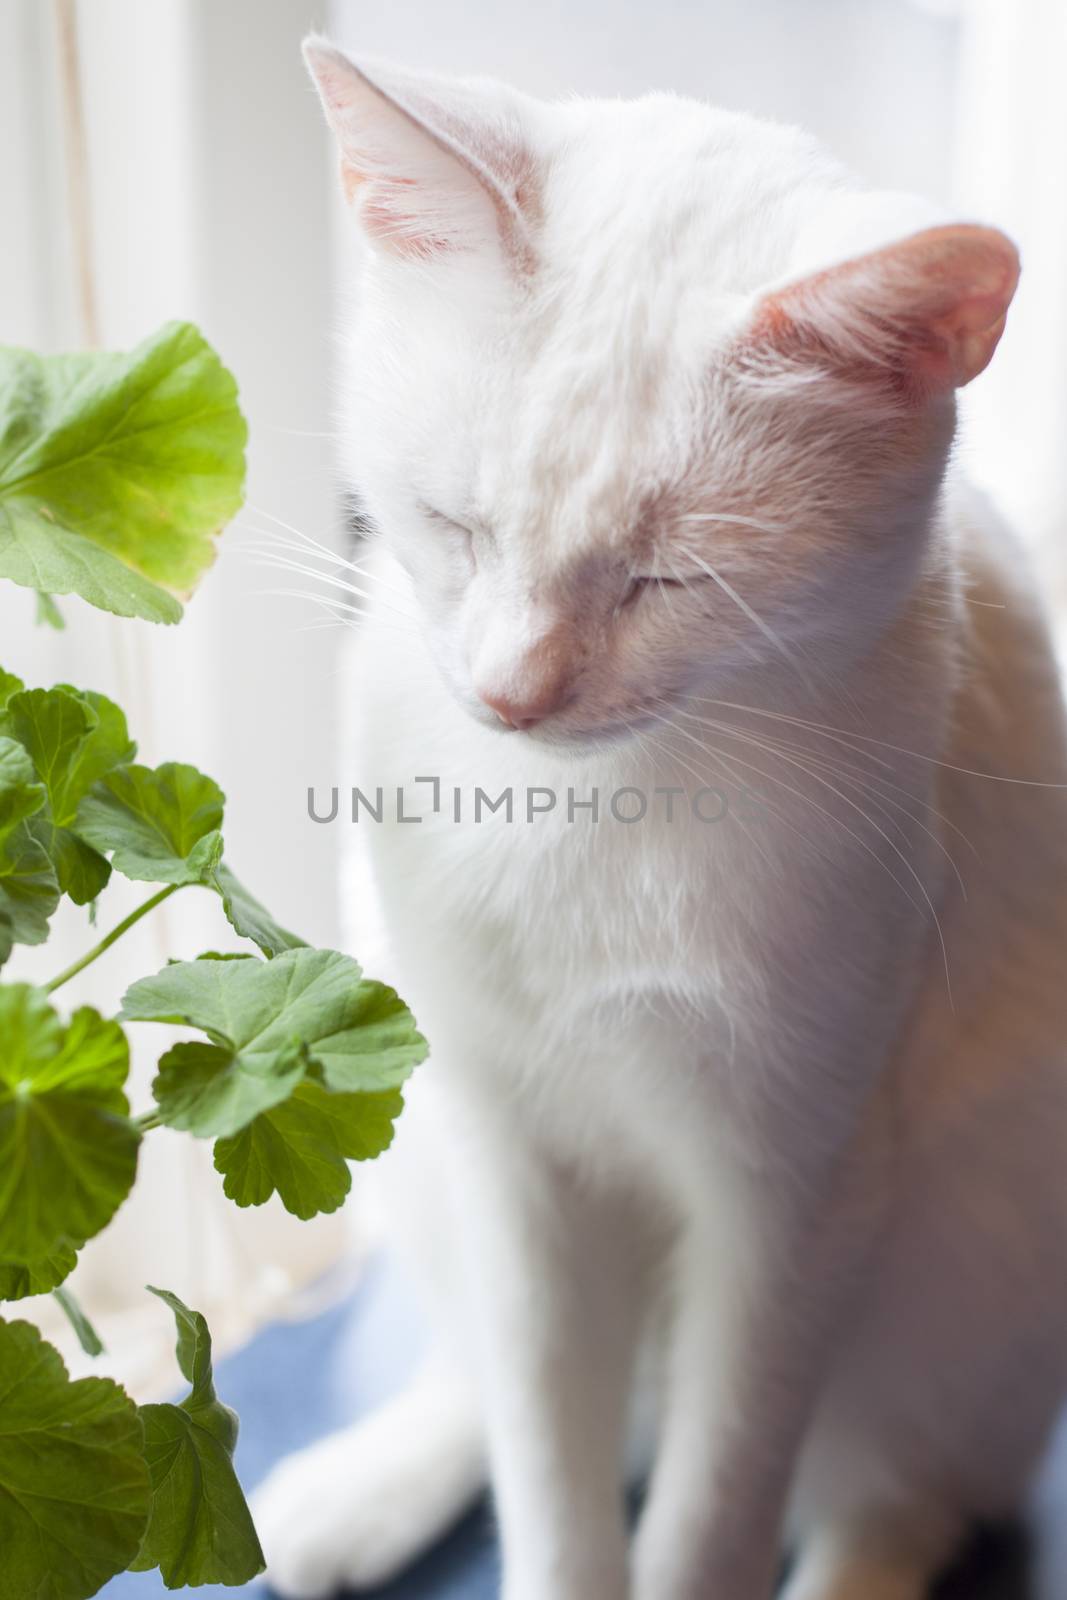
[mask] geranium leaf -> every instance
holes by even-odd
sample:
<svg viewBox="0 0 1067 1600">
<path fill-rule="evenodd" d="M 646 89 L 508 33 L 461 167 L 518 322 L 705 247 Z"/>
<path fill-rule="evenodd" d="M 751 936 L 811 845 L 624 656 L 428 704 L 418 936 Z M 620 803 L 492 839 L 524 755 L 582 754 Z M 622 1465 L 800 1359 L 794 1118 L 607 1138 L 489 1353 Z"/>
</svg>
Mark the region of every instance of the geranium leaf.
<svg viewBox="0 0 1067 1600">
<path fill-rule="evenodd" d="M 391 1144 L 395 1120 L 403 1109 L 403 1097 L 398 1090 L 370 1093 L 333 1093 L 310 1079 L 299 1084 L 287 1101 L 258 1116 L 235 1136 L 216 1141 L 214 1163 L 224 1178 L 224 1192 L 240 1206 L 261 1205 L 277 1192 L 286 1209 L 303 1220 L 338 1209 L 352 1185 L 347 1160 L 373 1159 Z"/>
<path fill-rule="evenodd" d="M 0 1321 L 0 1369 L 3 1379 L 0 1413 L 0 1594 L 42 1600 L 86 1600 L 135 1558 L 146 1527 L 150 1494 L 149 1476 L 143 1453 L 143 1429 L 135 1406 L 113 1381 L 94 1377 L 71 1382 L 60 1356 L 29 1323 Z"/>
<path fill-rule="evenodd" d="M 38 781 L 34 766 L 28 754 L 19 742 L 4 735 L 0 723 L 0 842 L 8 837 L 18 824 L 39 811 L 45 805 L 46 793 L 45 786 Z"/>
<path fill-rule="evenodd" d="M 0 966 L 7 959 L 14 943 L 37 944 L 44 942 L 48 935 L 48 923 L 60 900 L 60 889 L 53 865 L 46 850 L 32 832 L 36 817 L 18 824 L 0 839 Z"/>
<path fill-rule="evenodd" d="M 397 1088 L 424 1057 L 427 1049 L 410 1013 L 392 989 L 363 978 L 359 964 L 339 953 L 302 948 L 283 952 L 266 962 L 253 958 L 175 963 L 132 986 L 123 999 L 123 1019 L 190 1024 L 208 1033 L 211 1045 L 184 1044 L 166 1054 L 154 1086 L 162 1121 L 217 1139 L 214 1162 L 224 1176 L 226 1193 L 242 1205 L 260 1204 L 277 1191 L 288 1209 L 303 1217 L 338 1208 L 350 1187 L 347 1159 L 370 1159 L 387 1146 L 403 1102 Z"/>
<path fill-rule="evenodd" d="M 10 696 L 4 708 L 0 729 L 20 743 L 30 756 L 39 779 L 45 786 L 57 822 L 73 821 L 73 811 L 69 817 L 63 815 L 62 797 L 67 777 L 78 753 L 98 719 L 80 695 L 64 687 L 51 690 L 39 689 L 22 690 Z"/>
<path fill-rule="evenodd" d="M 238 1132 L 260 1112 L 284 1100 L 305 1075 L 308 1060 L 306 1045 L 293 1041 L 275 1051 L 244 1054 L 229 1047 L 192 1041 L 175 1045 L 159 1061 L 159 1073 L 152 1086 L 162 1121 L 170 1127 L 187 1130 L 205 1138 Z"/>
<path fill-rule="evenodd" d="M 0 668 L 0 710 L 3 709 L 11 695 L 21 690 L 24 686 L 22 680 Z"/>
<path fill-rule="evenodd" d="M 181 1374 L 191 1386 L 191 1392 L 183 1404 L 195 1406 L 212 1402 L 216 1399 L 213 1382 L 211 1337 L 206 1321 L 201 1313 L 191 1310 L 173 1292 L 149 1285 L 148 1290 L 169 1306 L 174 1315 L 177 1334 L 176 1357 Z"/>
<path fill-rule="evenodd" d="M 0 716 L 0 731 L 18 741 L 29 756 L 47 794 L 47 805 L 30 830 L 51 859 L 60 890 L 80 905 L 91 903 L 107 884 L 111 869 L 105 857 L 71 831 L 81 800 L 95 782 L 112 769 L 133 759 L 136 749 L 128 734 L 125 717 L 120 708 L 104 696 L 60 685 L 50 690 L 36 689 L 11 694 Z"/>
<path fill-rule="evenodd" d="M 284 950 L 304 947 L 306 942 L 280 926 L 266 909 L 241 884 L 224 861 L 215 873 L 213 882 L 222 899 L 225 915 L 238 934 L 253 940 L 265 955 L 272 957 Z"/>
<path fill-rule="evenodd" d="M 112 853 L 112 866 L 126 877 L 136 880 L 177 885 L 210 882 L 221 859 L 224 797 L 217 785 L 190 765 L 167 762 L 154 770 L 134 763 L 107 774 L 80 802 L 75 832 L 99 851 Z"/>
<path fill-rule="evenodd" d="M 74 693 L 88 709 L 93 720 L 86 736 L 74 753 L 72 761 L 60 772 L 55 794 L 49 789 L 50 800 L 58 822 L 65 826 L 73 826 L 82 799 L 97 781 L 116 768 L 134 762 L 137 745 L 129 736 L 125 714 L 120 707 L 107 697 L 94 691 L 75 690 L 66 685 L 60 685 L 50 693 Z"/>
<path fill-rule="evenodd" d="M 15 1263 L 0 1263 L 0 1301 L 13 1301 L 50 1292 L 59 1286 L 72 1271 L 77 1262 L 77 1253 L 72 1246 L 62 1246 L 54 1253 L 29 1264 Z"/>
<path fill-rule="evenodd" d="M 38 782 L 30 757 L 17 741 L 0 734 L 0 966 L 7 959 L 16 940 L 28 943 L 40 942 L 47 934 L 47 922 L 58 901 L 58 886 L 46 857 L 42 855 L 27 824 L 46 805 L 45 787 Z"/>
<path fill-rule="evenodd" d="M 133 761 L 137 747 L 129 737 L 125 715 L 114 702 L 103 695 L 59 684 L 51 689 L 24 690 L 11 694 L 3 709 L 0 730 L 18 741 L 30 756 L 38 777 L 45 786 L 54 821 L 59 826 L 73 825 L 80 802 L 95 782 L 116 767 Z"/>
<path fill-rule="evenodd" d="M 121 1027 L 86 1007 L 76 1011 L 65 1027 L 43 993 L 26 983 L 0 987 L 0 1035 L 5 1046 L 0 1054 L 0 1261 L 35 1265 L 70 1247 L 76 1248 L 104 1228 L 130 1190 L 136 1170 L 140 1134 L 130 1120 L 123 1088 L 128 1070 L 128 1047 Z"/>
<path fill-rule="evenodd" d="M 214 538 L 239 507 L 243 495 L 245 426 L 238 407 L 235 382 L 197 330 L 188 324 L 169 324 L 128 354 L 104 353 L 43 357 L 21 350 L 0 351 L 0 575 L 49 595 L 76 593 L 98 607 L 123 615 L 173 623 L 182 613 L 177 596 L 190 592 L 214 556 Z"/>
<path fill-rule="evenodd" d="M 426 1046 L 407 1007 L 392 988 L 364 978 L 358 963 L 340 952 L 305 948 L 283 951 L 267 963 L 252 957 L 235 961 L 204 960 L 171 964 L 156 975 L 136 982 L 124 996 L 121 1016 L 126 1019 L 186 1023 L 203 1030 L 218 1045 L 229 1048 L 253 1066 L 302 1041 L 331 1091 L 367 1091 L 400 1086 L 426 1054 Z"/>
<path fill-rule="evenodd" d="M 191 1389 L 180 1405 L 145 1405 L 140 1411 L 145 1433 L 145 1454 L 152 1480 L 152 1506 L 147 1532 L 132 1570 L 143 1571 L 158 1567 L 167 1589 L 213 1583 L 232 1585 L 247 1583 L 264 1569 L 264 1558 L 232 1461 L 238 1430 L 237 1416 L 218 1400 L 214 1387 L 210 1336 L 205 1319 L 167 1291 L 152 1289 L 173 1310 L 178 1328 L 177 1361 Z"/>
<path fill-rule="evenodd" d="M 111 866 L 103 855 L 69 829 L 55 827 L 45 814 L 33 820 L 29 830 L 50 860 L 60 890 L 78 905 L 90 905 L 97 900 L 111 877 Z"/>
</svg>

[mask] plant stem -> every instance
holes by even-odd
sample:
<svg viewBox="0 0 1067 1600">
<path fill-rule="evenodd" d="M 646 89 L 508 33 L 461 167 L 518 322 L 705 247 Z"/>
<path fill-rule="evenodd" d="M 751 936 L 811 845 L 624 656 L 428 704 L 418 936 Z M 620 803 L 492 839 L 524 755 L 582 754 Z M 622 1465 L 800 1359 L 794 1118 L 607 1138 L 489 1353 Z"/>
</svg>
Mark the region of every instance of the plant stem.
<svg viewBox="0 0 1067 1600">
<path fill-rule="evenodd" d="M 171 884 L 159 890 L 118 924 L 83 956 L 60 973 L 44 987 L 46 993 L 52 993 L 84 969 L 94 961 L 143 917 L 183 885 Z"/>
<path fill-rule="evenodd" d="M 96 1331 L 71 1292 L 63 1285 L 51 1291 L 68 1318 L 82 1348 L 86 1354 L 94 1357 L 104 1353 L 104 1347 Z"/>
<path fill-rule="evenodd" d="M 142 1134 L 146 1133 L 162 1125 L 162 1119 L 158 1112 L 154 1110 L 142 1114 L 134 1118 L 135 1125 Z"/>
</svg>

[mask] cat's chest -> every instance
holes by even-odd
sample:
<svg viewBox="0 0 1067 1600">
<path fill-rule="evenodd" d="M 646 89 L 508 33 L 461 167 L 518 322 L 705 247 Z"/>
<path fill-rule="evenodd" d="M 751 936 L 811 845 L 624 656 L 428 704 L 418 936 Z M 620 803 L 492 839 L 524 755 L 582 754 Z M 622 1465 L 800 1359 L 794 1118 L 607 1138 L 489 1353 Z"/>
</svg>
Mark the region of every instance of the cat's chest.
<svg viewBox="0 0 1067 1600">
<path fill-rule="evenodd" d="M 488 967 L 511 965 L 530 992 L 619 994 L 663 987 L 681 993 L 718 988 L 722 973 L 748 939 L 744 907 L 752 894 L 745 840 L 728 816 L 703 830 L 663 816 L 621 821 L 611 814 L 561 810 L 530 817 L 517 797 L 512 813 L 462 815 L 450 795 L 434 810 L 427 796 L 418 822 L 388 823 L 374 830 L 372 843 L 382 889 L 392 900 L 402 899 L 424 927 L 436 927 L 443 951 L 451 944 L 481 946 Z"/>
</svg>

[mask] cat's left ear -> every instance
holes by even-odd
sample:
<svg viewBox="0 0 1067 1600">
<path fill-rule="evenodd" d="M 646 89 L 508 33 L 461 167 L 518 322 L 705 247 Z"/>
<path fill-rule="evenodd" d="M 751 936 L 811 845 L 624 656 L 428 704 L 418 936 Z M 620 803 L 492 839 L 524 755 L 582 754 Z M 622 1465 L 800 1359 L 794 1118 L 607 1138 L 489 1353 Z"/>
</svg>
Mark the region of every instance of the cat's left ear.
<svg viewBox="0 0 1067 1600">
<path fill-rule="evenodd" d="M 1020 273 L 1018 253 L 1010 240 L 996 229 L 960 223 L 927 229 L 899 242 L 819 272 L 766 295 L 757 306 L 743 341 L 753 354 L 762 349 L 794 364 L 813 363 L 855 378 L 884 375 L 916 400 L 967 384 L 988 366 L 1001 336 Z"/>
<path fill-rule="evenodd" d="M 532 254 L 531 218 L 536 207 L 537 167 L 518 94 L 494 83 L 445 79 L 402 70 L 384 62 L 356 62 L 326 40 L 312 35 L 304 44 L 304 56 L 339 146 L 344 190 L 372 246 L 394 256 L 427 260 L 452 253 L 501 249 L 514 266 L 529 265 Z"/>
</svg>

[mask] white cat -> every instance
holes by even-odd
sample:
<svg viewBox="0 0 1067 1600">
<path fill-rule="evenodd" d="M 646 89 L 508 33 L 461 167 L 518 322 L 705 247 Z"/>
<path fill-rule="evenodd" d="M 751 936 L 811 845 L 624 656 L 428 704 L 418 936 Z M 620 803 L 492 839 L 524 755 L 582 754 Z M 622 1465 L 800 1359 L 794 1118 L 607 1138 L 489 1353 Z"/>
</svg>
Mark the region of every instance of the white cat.
<svg viewBox="0 0 1067 1600">
<path fill-rule="evenodd" d="M 346 463 L 381 534 L 353 698 L 362 788 L 404 786 L 408 823 L 367 824 L 395 979 L 432 1044 L 384 1170 L 437 1304 L 440 1350 L 413 1388 L 378 1417 L 286 1462 L 257 1498 L 274 1588 L 300 1598 L 380 1581 L 433 1539 L 491 1478 L 503 1541 L 506 1600 L 769 1600 L 785 1546 L 797 1551 L 788 1600 L 919 1600 L 972 1519 L 1021 1506 L 1067 1384 L 1067 810 L 1064 720 L 1046 633 L 1017 550 L 950 470 L 955 392 L 991 360 L 1018 277 L 1015 249 L 993 229 L 932 221 L 916 201 L 865 192 L 798 133 L 669 96 L 545 105 L 490 81 L 454 82 L 351 61 L 322 40 L 306 51 L 340 148 L 344 183 L 370 247 L 355 335 Z M 619 1485 L 634 1390 L 655 1399 L 649 1489 L 631 1545 Z M 515 809 L 474 814 L 475 789 L 496 800 L 511 786 Z"/>
</svg>

